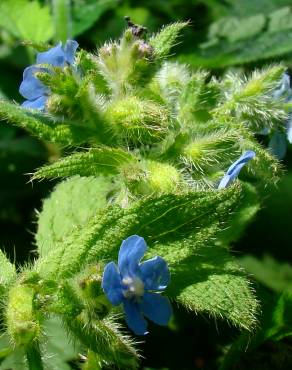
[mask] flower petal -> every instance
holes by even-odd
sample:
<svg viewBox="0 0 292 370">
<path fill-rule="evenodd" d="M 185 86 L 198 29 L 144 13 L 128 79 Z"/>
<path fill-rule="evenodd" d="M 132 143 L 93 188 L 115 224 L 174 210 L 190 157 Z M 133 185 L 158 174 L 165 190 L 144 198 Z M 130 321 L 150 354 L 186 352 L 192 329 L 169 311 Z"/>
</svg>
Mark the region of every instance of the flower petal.
<svg viewBox="0 0 292 370">
<path fill-rule="evenodd" d="M 278 132 L 275 132 L 272 136 L 271 138 L 268 146 L 270 150 L 275 157 L 279 159 L 283 159 L 284 158 L 286 154 L 287 148 L 286 136 L 282 133 Z"/>
<path fill-rule="evenodd" d="M 143 316 L 142 315 L 139 307 L 138 304 L 128 300 L 124 300 L 123 304 L 126 316 L 125 319 L 127 324 L 132 331 L 137 335 L 145 335 L 148 333 L 147 328 L 147 323 Z"/>
<path fill-rule="evenodd" d="M 249 161 L 256 156 L 254 151 L 246 151 L 240 158 L 231 165 L 224 176 L 221 180 L 218 186 L 218 189 L 222 189 L 228 187 L 238 176 L 243 166 Z"/>
<path fill-rule="evenodd" d="M 76 51 L 79 45 L 76 40 L 67 40 L 66 44 L 64 45 L 64 49 L 65 57 L 66 61 L 70 64 L 73 64 L 75 56 Z"/>
<path fill-rule="evenodd" d="M 109 301 L 114 305 L 119 305 L 122 301 L 124 297 L 123 296 L 121 286 L 121 279 L 115 263 L 113 262 L 109 262 L 105 267 L 102 279 L 102 288 L 104 291 Z"/>
<path fill-rule="evenodd" d="M 146 250 L 147 246 L 143 238 L 136 235 L 132 235 L 123 241 L 119 251 L 118 260 L 118 265 L 120 273 L 122 277 L 133 276 L 138 273 L 138 265 Z"/>
<path fill-rule="evenodd" d="M 61 67 L 65 66 L 66 59 L 65 57 L 65 53 L 62 47 L 62 43 L 60 41 L 56 46 L 52 48 L 47 51 L 43 52 L 37 54 L 37 64 L 49 64 L 53 66 L 57 66 Z"/>
<path fill-rule="evenodd" d="M 23 102 L 21 106 L 25 108 L 36 109 L 40 110 L 44 110 L 46 102 L 48 98 L 48 97 L 44 95 L 34 100 L 27 100 Z"/>
<path fill-rule="evenodd" d="M 23 76 L 23 80 L 20 86 L 19 91 L 21 95 L 25 98 L 30 100 L 34 100 L 42 96 L 50 90 L 39 80 L 35 77 L 35 73 L 38 72 L 47 72 L 47 69 L 43 68 L 40 68 L 33 65 L 24 69 Z"/>
<path fill-rule="evenodd" d="M 253 151 L 246 151 L 241 157 L 230 166 L 226 173 L 232 176 L 235 172 L 237 177 L 239 173 L 243 165 L 244 165 L 250 160 L 255 157 L 255 152 Z M 239 171 L 238 169 L 239 167 Z"/>
<path fill-rule="evenodd" d="M 157 256 L 144 262 L 140 266 L 140 272 L 142 280 L 144 283 L 144 288 L 147 290 L 164 290 L 169 283 L 170 279 L 170 273 L 166 262 L 161 256 Z"/>
<path fill-rule="evenodd" d="M 292 144 L 292 117 L 290 116 L 287 123 L 287 138 L 290 144 Z"/>
<path fill-rule="evenodd" d="M 288 74 L 289 73 L 284 73 L 282 77 L 281 81 L 278 87 L 274 92 L 273 94 L 273 98 L 277 98 L 276 99 L 281 97 L 285 94 L 289 93 L 290 87 L 290 78 Z"/>
<path fill-rule="evenodd" d="M 159 325 L 167 325 L 172 315 L 172 308 L 170 302 L 168 298 L 157 293 L 145 293 L 143 297 L 143 301 L 140 305 L 142 313 L 149 319 L 155 323 Z"/>
</svg>

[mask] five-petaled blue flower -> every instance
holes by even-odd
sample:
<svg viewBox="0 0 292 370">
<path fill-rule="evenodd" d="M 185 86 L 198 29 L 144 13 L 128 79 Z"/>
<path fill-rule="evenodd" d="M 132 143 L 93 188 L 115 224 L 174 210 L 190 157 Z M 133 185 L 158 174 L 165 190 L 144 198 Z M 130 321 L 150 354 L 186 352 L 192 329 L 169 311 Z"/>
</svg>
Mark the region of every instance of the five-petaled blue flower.
<svg viewBox="0 0 292 370">
<path fill-rule="evenodd" d="M 253 158 L 255 157 L 255 152 L 253 151 L 246 151 L 242 156 L 231 165 L 221 180 L 218 186 L 218 189 L 223 189 L 231 185 L 233 182 L 238 176 L 243 166 Z"/>
<path fill-rule="evenodd" d="M 63 47 L 61 41 L 59 44 L 45 52 L 38 53 L 37 56 L 36 65 L 29 66 L 24 71 L 23 76 L 23 80 L 20 86 L 19 91 L 22 96 L 28 100 L 23 102 L 22 106 L 26 108 L 31 108 L 40 110 L 44 110 L 46 102 L 50 93 L 49 88 L 44 85 L 35 75 L 38 72 L 45 72 L 49 73 L 51 72 L 49 68 L 39 66 L 39 64 L 44 64 L 55 67 L 64 67 L 73 64 L 76 50 L 78 47 L 78 43 L 73 40 L 68 40 Z"/>
<path fill-rule="evenodd" d="M 170 273 L 166 261 L 162 258 L 158 256 L 140 263 L 141 259 L 145 253 L 147 246 L 143 238 L 136 235 L 132 235 L 122 242 L 118 257 L 118 266 L 113 262 L 108 263 L 105 267 L 102 280 L 102 287 L 109 301 L 115 306 L 122 303 L 125 311 L 127 324 L 132 331 L 137 335 L 143 335 L 147 334 L 147 323 L 144 316 L 159 325 L 167 325 L 172 314 L 172 307 L 167 297 L 158 294 L 165 289 L 170 280 Z"/>
</svg>

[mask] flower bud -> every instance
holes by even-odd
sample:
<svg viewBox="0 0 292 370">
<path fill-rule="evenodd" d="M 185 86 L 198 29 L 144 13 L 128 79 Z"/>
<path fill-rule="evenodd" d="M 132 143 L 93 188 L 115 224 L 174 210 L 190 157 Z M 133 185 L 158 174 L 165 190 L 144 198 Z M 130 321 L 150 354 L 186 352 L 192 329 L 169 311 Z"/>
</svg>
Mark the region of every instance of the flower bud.
<svg viewBox="0 0 292 370">
<path fill-rule="evenodd" d="M 127 97 L 113 102 L 108 108 L 106 114 L 106 118 L 111 125 L 113 130 L 117 136 L 128 142 L 137 143 L 137 142 L 148 143 L 160 140 L 165 136 L 168 123 L 168 114 L 166 110 L 154 102 L 141 100 L 139 98 L 132 96 Z"/>
<path fill-rule="evenodd" d="M 37 338 L 39 337 L 40 333 L 40 325 L 36 314 L 34 311 L 34 290 L 28 286 L 22 285 L 17 285 L 12 287 L 9 293 L 8 300 L 6 311 L 6 321 L 7 329 L 8 333 L 14 344 L 18 346 L 22 345 L 27 346 Z"/>
<path fill-rule="evenodd" d="M 125 168 L 124 173 L 127 185 L 131 191 L 135 194 L 141 194 L 145 195 L 156 194 L 170 193 L 175 191 L 181 186 L 182 182 L 181 174 L 179 172 L 175 167 L 169 164 L 153 161 L 148 160 L 141 164 L 141 168 L 135 168 L 131 167 L 129 171 Z"/>
</svg>

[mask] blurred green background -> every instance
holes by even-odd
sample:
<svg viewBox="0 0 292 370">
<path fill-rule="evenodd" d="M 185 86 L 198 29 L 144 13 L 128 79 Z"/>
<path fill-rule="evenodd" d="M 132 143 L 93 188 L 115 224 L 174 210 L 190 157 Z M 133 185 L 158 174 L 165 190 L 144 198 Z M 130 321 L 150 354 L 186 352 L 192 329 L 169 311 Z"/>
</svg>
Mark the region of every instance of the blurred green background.
<svg viewBox="0 0 292 370">
<path fill-rule="evenodd" d="M 125 26 L 124 15 L 130 16 L 135 23 L 143 24 L 151 32 L 155 32 L 165 24 L 179 20 L 190 20 L 189 24 L 173 53 L 172 58 L 188 64 L 194 68 L 209 68 L 212 74 L 219 76 L 231 69 L 244 73 L 271 63 L 283 61 L 289 70 L 292 65 L 292 5 L 290 0 L 144 0 L 137 1 L 107 0 L 55 0 L 51 1 L 23 0 L 0 0 L 0 98 L 22 102 L 18 90 L 24 68 L 34 61 L 34 52 L 28 42 L 53 44 L 68 37 L 76 39 L 81 47 L 93 52 L 108 39 L 118 38 Z M 48 181 L 29 183 L 30 175 L 36 168 L 58 156 L 58 148 L 32 138 L 20 129 L 11 127 L 3 121 L 0 126 L 0 245 L 19 266 L 34 257 L 34 235 L 37 210 L 41 209 L 42 199 L 48 195 L 55 183 Z M 286 170 L 285 175 L 277 187 L 265 189 L 265 199 L 260 211 L 241 239 L 233 247 L 234 255 L 239 258 L 253 279 L 260 299 L 271 304 L 282 291 L 292 287 L 292 247 L 290 239 L 292 208 L 292 151 L 290 147 L 283 163 Z M 154 326 L 150 328 L 150 334 L 140 346 L 144 356 L 142 367 L 149 369 L 216 369 L 224 348 L 238 337 L 238 331 L 224 323 L 202 316 L 195 317 L 176 305 L 174 318 L 169 328 L 163 329 Z M 235 361 L 234 369 L 290 369 L 292 365 L 292 340 L 286 335 L 278 340 L 266 340 L 253 351 Z"/>
</svg>

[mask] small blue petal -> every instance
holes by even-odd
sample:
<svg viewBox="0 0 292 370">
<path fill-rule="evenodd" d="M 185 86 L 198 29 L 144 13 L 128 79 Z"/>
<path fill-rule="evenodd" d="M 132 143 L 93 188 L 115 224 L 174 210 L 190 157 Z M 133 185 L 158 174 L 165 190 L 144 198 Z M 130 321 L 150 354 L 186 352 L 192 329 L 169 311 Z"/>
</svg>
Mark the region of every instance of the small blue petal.
<svg viewBox="0 0 292 370">
<path fill-rule="evenodd" d="M 36 99 L 42 96 L 48 92 L 49 90 L 42 82 L 35 77 L 35 73 L 40 72 L 47 72 L 47 69 L 43 68 L 40 68 L 33 65 L 34 66 L 27 67 L 24 71 L 23 76 L 23 80 L 20 86 L 19 91 L 22 96 L 27 99 L 32 100 Z"/>
<path fill-rule="evenodd" d="M 159 256 L 157 256 L 144 262 L 139 266 L 140 270 L 141 278 L 144 283 L 144 288 L 147 290 L 164 290 L 170 282 L 170 273 L 167 264 L 165 260 Z"/>
<path fill-rule="evenodd" d="M 75 40 L 67 40 L 66 44 L 64 46 L 64 50 L 65 58 L 68 64 L 73 64 L 75 56 L 76 51 L 79 45 Z"/>
<path fill-rule="evenodd" d="M 146 250 L 147 246 L 143 238 L 136 235 L 132 235 L 122 242 L 119 253 L 118 258 L 118 265 L 121 276 L 125 277 L 137 275 L 138 271 L 138 265 Z"/>
<path fill-rule="evenodd" d="M 287 124 L 287 138 L 290 144 L 292 144 L 292 117 L 289 117 Z"/>
<path fill-rule="evenodd" d="M 273 94 L 273 98 L 279 98 L 286 94 L 288 94 L 290 91 L 290 78 L 288 74 L 286 73 L 284 73 L 281 80 L 279 87 L 275 90 Z"/>
<path fill-rule="evenodd" d="M 121 279 L 115 263 L 113 262 L 109 262 L 105 267 L 102 280 L 102 288 L 110 302 L 114 305 L 118 305 L 122 302 L 123 298 L 122 290 L 121 285 Z"/>
<path fill-rule="evenodd" d="M 37 63 L 40 64 L 49 64 L 53 66 L 60 67 L 64 67 L 66 63 L 71 64 L 74 62 L 75 54 L 78 47 L 78 43 L 74 40 L 67 40 L 66 44 L 62 48 L 62 43 L 60 42 L 54 47 L 45 52 L 38 53 L 37 56 Z"/>
<path fill-rule="evenodd" d="M 155 323 L 159 325 L 167 325 L 172 315 L 172 308 L 168 298 L 159 294 L 151 293 L 145 293 L 143 297 L 143 301 L 140 305 L 142 313 L 149 319 Z"/>
<path fill-rule="evenodd" d="M 62 48 L 62 44 L 60 41 L 56 46 L 52 48 L 47 51 L 43 52 L 37 54 L 37 64 L 49 64 L 53 66 L 64 67 L 66 62 L 64 50 Z"/>
<path fill-rule="evenodd" d="M 126 316 L 125 319 L 127 324 L 132 331 L 137 335 L 145 335 L 148 333 L 147 328 L 147 323 L 143 316 L 142 315 L 138 304 L 131 301 L 126 300 L 125 299 L 123 303 Z"/>
<path fill-rule="evenodd" d="M 222 189 L 228 187 L 238 176 L 243 166 L 249 161 L 253 158 L 255 157 L 255 152 L 251 151 L 246 151 L 240 158 L 231 165 L 224 176 L 221 180 L 218 186 L 218 189 Z"/>
<path fill-rule="evenodd" d="M 275 157 L 279 159 L 283 159 L 284 158 L 286 154 L 287 148 L 286 136 L 282 133 L 278 132 L 275 132 L 271 138 L 268 146 L 270 150 Z"/>
<path fill-rule="evenodd" d="M 228 187 L 230 185 L 231 185 L 234 180 L 233 179 L 230 175 L 225 174 L 221 180 L 218 186 L 219 191 L 220 189 L 224 189 Z"/>
<path fill-rule="evenodd" d="M 21 106 L 25 108 L 36 109 L 40 110 L 44 110 L 46 102 L 48 98 L 49 97 L 44 95 L 34 100 L 27 100 L 23 102 Z"/>
<path fill-rule="evenodd" d="M 241 164 L 245 165 L 248 161 L 255 157 L 255 152 L 253 151 L 246 151 L 243 155 L 230 166 L 226 173 L 229 175 L 233 175 L 233 174 L 238 172 L 238 166 L 242 165 Z"/>
</svg>

